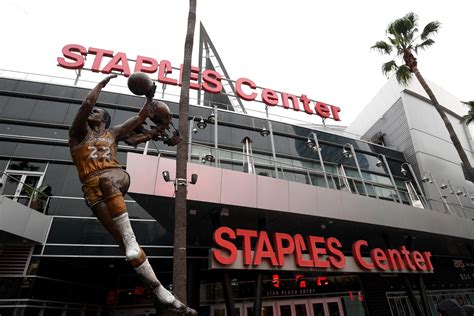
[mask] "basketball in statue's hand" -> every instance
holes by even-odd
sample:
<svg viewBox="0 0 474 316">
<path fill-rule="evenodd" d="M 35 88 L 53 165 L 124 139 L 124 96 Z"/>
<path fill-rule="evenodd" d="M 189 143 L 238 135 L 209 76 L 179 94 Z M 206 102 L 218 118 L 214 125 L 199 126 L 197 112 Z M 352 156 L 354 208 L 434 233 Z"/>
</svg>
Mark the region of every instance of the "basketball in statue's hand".
<svg viewBox="0 0 474 316">
<path fill-rule="evenodd" d="M 153 87 L 153 83 L 151 79 L 147 74 L 140 72 L 136 72 L 131 75 L 128 79 L 127 84 L 129 89 L 133 94 L 138 95 L 146 95 Z"/>
</svg>

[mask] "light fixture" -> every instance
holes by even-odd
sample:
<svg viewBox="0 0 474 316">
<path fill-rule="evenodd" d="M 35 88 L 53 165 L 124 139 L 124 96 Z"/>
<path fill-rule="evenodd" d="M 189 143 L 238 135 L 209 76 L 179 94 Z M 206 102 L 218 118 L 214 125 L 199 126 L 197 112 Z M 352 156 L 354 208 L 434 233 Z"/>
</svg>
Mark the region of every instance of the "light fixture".
<svg viewBox="0 0 474 316">
<path fill-rule="evenodd" d="M 445 183 L 441 183 L 440 189 L 441 187 L 441 189 L 445 189 L 449 186 Z"/>
<path fill-rule="evenodd" d="M 167 182 L 171 181 L 169 171 L 163 171 L 162 174 L 164 181 Z"/>
<path fill-rule="evenodd" d="M 377 168 L 378 167 L 381 167 L 383 163 L 382 162 L 379 158 L 376 163 Z"/>
<path fill-rule="evenodd" d="M 223 207 L 220 212 L 220 215 L 223 216 L 229 216 L 230 211 L 229 208 L 225 207 Z"/>
<path fill-rule="evenodd" d="M 191 177 L 191 181 L 189 183 L 194 185 L 195 184 L 196 184 L 198 179 L 198 175 L 196 174 L 192 174 Z"/>
<path fill-rule="evenodd" d="M 215 122 L 215 112 L 214 114 L 215 109 L 216 108 L 214 108 L 211 113 L 209 117 L 208 118 L 209 123 L 214 124 Z"/>
<path fill-rule="evenodd" d="M 344 158 L 350 158 L 352 157 L 352 153 L 346 149 L 344 147 L 343 149 L 343 154 Z"/>
<path fill-rule="evenodd" d="M 458 196 L 463 194 L 463 191 L 459 189 L 456 191 L 456 195 L 458 195 Z"/>
<path fill-rule="evenodd" d="M 195 128 L 193 128 L 192 131 L 195 135 L 196 134 L 198 130 Z"/>
<path fill-rule="evenodd" d="M 408 172 L 405 168 L 403 164 L 401 167 L 401 173 L 406 176 Z"/>
<path fill-rule="evenodd" d="M 315 144 L 314 140 L 312 140 L 308 138 L 306 142 L 306 146 L 311 149 L 313 149 L 314 148 L 316 144 Z"/>
<path fill-rule="evenodd" d="M 199 129 L 203 129 L 206 128 L 207 124 L 202 117 L 199 122 L 198 121 L 197 125 Z"/>
<path fill-rule="evenodd" d="M 260 132 L 260 135 L 264 137 L 268 136 L 270 134 L 269 130 L 267 130 L 265 126 L 264 126 Z"/>
<path fill-rule="evenodd" d="M 201 163 L 211 162 L 215 162 L 215 156 L 211 154 L 208 154 L 204 156 L 201 161 L 203 162 Z"/>
</svg>

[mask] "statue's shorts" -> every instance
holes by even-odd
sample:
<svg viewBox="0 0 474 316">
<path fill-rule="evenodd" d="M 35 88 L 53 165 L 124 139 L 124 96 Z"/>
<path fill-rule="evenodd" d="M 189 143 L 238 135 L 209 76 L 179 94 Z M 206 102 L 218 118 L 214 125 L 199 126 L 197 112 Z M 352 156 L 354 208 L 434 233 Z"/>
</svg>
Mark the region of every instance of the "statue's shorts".
<svg viewBox="0 0 474 316">
<path fill-rule="evenodd" d="M 126 208 L 122 193 L 118 193 L 111 196 L 104 197 L 104 195 L 100 188 L 100 182 L 101 174 L 106 170 L 102 170 L 102 171 L 91 174 L 85 179 L 83 183 L 82 190 L 84 194 L 86 204 L 91 208 L 97 204 L 102 202 L 106 203 L 112 212 L 116 212 L 125 210 Z M 129 178 L 129 175 L 126 171 L 122 170 Z"/>
</svg>

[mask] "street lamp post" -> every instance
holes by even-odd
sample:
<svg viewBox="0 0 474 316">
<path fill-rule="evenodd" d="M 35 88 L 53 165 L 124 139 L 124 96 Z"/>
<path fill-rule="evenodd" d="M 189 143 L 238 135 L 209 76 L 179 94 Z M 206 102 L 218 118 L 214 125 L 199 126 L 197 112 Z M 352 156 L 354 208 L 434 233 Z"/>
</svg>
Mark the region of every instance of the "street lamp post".
<svg viewBox="0 0 474 316">
<path fill-rule="evenodd" d="M 209 122 L 214 124 L 214 145 L 215 151 L 216 167 L 220 168 L 220 156 L 218 150 L 218 109 L 216 105 L 214 105 L 211 114 L 208 119 Z"/>
<path fill-rule="evenodd" d="M 346 147 L 349 147 L 350 151 L 350 155 L 348 156 L 352 156 L 354 159 L 363 187 L 364 187 L 365 195 L 368 196 L 368 193 L 366 185 L 360 168 L 357 158 L 356 153 L 352 144 L 348 143 L 347 143 L 343 145 L 343 155 L 347 155 L 345 154 L 348 153 Z"/>
<path fill-rule="evenodd" d="M 317 152 L 320 162 L 323 173 L 324 179 L 325 179 L 326 187 L 329 188 L 329 184 L 326 172 L 324 163 L 321 152 L 321 148 L 318 139 L 317 135 L 315 132 L 311 132 L 308 136 L 307 145 L 310 149 Z M 309 139 L 310 134 L 313 138 L 313 140 Z"/>
<path fill-rule="evenodd" d="M 203 129 L 206 128 L 207 124 L 204 120 L 202 116 L 195 116 L 191 119 L 190 120 L 189 130 L 188 143 L 188 162 L 191 162 L 192 152 L 192 135 L 193 133 L 197 133 L 197 129 L 195 128 L 194 127 L 194 121 L 197 117 L 198 118 L 200 119 L 197 125 L 199 129 Z"/>
<path fill-rule="evenodd" d="M 384 162 L 383 163 L 387 169 L 389 176 L 393 186 L 398 198 L 398 202 L 401 203 L 403 203 L 400 193 L 398 190 L 396 183 L 393 176 L 387 160 L 385 155 L 381 154 L 378 154 L 377 157 L 378 158 L 380 162 Z M 379 164 L 377 161 L 376 165 L 379 166 Z M 380 157 L 383 160 L 381 161 L 380 161 Z"/>
<path fill-rule="evenodd" d="M 405 166 L 407 166 L 413 178 L 422 197 L 423 201 L 428 208 L 428 202 L 421 187 L 417 178 L 412 167 L 408 162 L 404 162 L 401 166 L 401 172 L 403 175 L 407 175 L 407 171 L 405 168 Z"/>
</svg>

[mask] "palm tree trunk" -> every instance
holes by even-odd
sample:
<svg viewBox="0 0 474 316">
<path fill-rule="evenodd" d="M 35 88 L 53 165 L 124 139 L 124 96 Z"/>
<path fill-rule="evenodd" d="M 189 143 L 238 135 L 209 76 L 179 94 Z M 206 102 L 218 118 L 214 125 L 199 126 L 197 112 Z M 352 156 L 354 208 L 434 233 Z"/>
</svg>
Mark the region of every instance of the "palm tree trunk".
<svg viewBox="0 0 474 316">
<path fill-rule="evenodd" d="M 469 181 L 474 181 L 474 171 L 466 154 L 455 132 L 453 127 L 446 114 L 441 106 L 438 102 L 434 94 L 421 74 L 416 66 L 412 66 L 411 69 L 413 71 L 421 85 L 428 95 L 433 105 L 441 117 L 448 131 L 451 140 L 456 150 L 469 177 Z"/>
<path fill-rule="evenodd" d="M 176 179 L 187 179 L 187 164 L 188 148 L 187 143 L 189 107 L 189 97 L 190 75 L 196 16 L 196 0 L 190 0 L 190 4 L 188 18 L 188 27 L 185 42 L 183 68 L 183 72 L 182 76 L 183 80 L 180 94 L 179 111 L 179 130 L 184 140 L 178 144 L 177 148 Z M 175 217 L 173 267 L 173 291 L 182 302 L 186 304 L 187 276 L 186 251 L 187 241 L 187 187 L 180 184 L 177 188 L 175 202 Z"/>
</svg>

